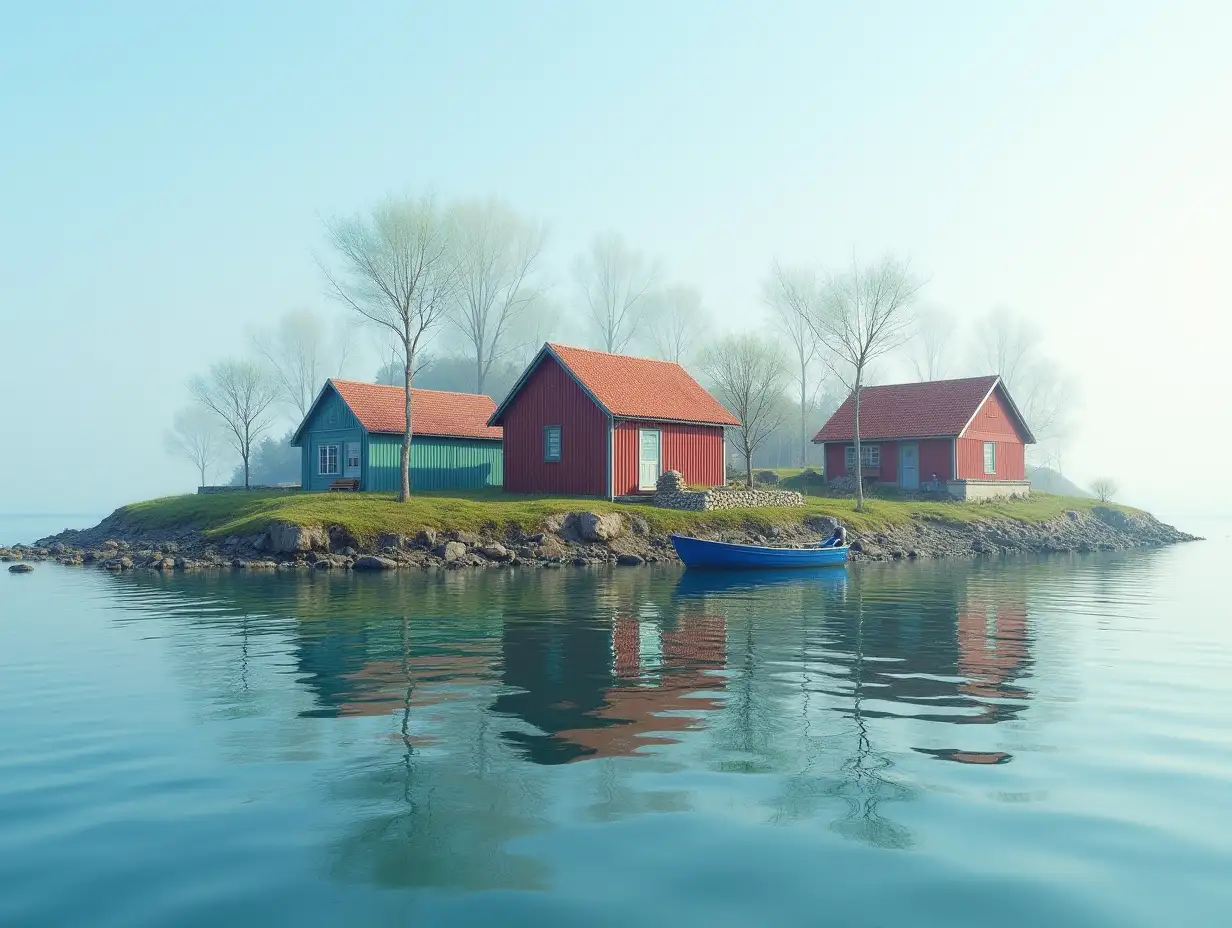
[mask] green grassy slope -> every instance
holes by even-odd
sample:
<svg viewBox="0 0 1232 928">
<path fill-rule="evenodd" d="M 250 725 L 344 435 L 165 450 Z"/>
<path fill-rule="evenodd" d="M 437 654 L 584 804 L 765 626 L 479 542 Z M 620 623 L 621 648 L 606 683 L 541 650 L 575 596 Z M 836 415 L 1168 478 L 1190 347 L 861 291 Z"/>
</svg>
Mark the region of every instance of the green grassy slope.
<svg viewBox="0 0 1232 928">
<path fill-rule="evenodd" d="M 494 491 L 417 493 L 409 503 L 399 504 L 391 494 L 259 492 L 167 497 L 124 506 L 116 514 L 126 525 L 145 530 L 194 527 L 213 537 L 259 531 L 275 520 L 304 525 L 344 525 L 355 537 L 367 540 L 382 532 L 411 534 L 426 526 L 438 529 L 501 530 L 513 524 L 526 531 L 534 531 L 550 516 L 575 510 L 610 511 L 641 515 L 656 532 L 685 531 L 700 527 L 765 528 L 797 521 L 809 515 L 834 516 L 856 530 L 875 530 L 918 518 L 965 523 L 982 519 L 1010 519 L 1032 523 L 1060 517 L 1067 509 L 1090 510 L 1094 500 L 1038 494 L 1027 500 L 972 503 L 869 499 L 866 513 L 854 512 L 854 500 L 808 496 L 805 508 L 746 509 L 697 513 L 660 509 L 652 506 L 618 504 L 594 499 L 521 496 Z"/>
</svg>

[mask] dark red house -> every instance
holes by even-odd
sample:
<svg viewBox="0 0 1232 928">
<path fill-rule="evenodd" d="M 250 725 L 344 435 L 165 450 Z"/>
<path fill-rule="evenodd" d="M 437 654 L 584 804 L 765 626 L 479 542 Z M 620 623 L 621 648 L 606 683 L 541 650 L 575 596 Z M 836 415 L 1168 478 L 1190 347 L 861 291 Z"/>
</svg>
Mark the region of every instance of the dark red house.
<svg viewBox="0 0 1232 928">
<path fill-rule="evenodd" d="M 725 481 L 724 428 L 739 422 L 678 364 L 546 343 L 488 422 L 504 428 L 504 486 L 507 491 L 612 497 L 653 491 L 658 477 L 666 470 L 680 471 L 688 484 L 719 485 Z"/>
<path fill-rule="evenodd" d="M 1025 445 L 1036 441 L 999 376 L 982 377 L 868 387 L 861 391 L 861 438 L 862 474 L 867 481 L 911 490 L 930 485 L 946 488 L 951 495 L 968 500 L 1030 493 L 1025 471 Z M 812 440 L 822 445 L 826 480 L 854 473 L 854 401 L 849 396 Z"/>
</svg>

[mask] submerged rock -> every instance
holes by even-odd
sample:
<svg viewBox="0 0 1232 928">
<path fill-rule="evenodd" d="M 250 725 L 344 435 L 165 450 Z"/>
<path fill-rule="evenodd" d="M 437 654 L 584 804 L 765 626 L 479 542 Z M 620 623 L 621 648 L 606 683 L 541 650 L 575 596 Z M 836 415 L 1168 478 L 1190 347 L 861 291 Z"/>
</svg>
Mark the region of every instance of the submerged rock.
<svg viewBox="0 0 1232 928">
<path fill-rule="evenodd" d="M 31 573 L 35 569 L 30 564 L 24 563 L 16 563 L 9 566 L 8 571 L 11 573 Z"/>
<path fill-rule="evenodd" d="M 392 570 L 397 568 L 397 562 L 388 558 L 372 555 L 358 557 L 351 565 L 353 570 L 364 571 L 369 571 Z"/>
</svg>

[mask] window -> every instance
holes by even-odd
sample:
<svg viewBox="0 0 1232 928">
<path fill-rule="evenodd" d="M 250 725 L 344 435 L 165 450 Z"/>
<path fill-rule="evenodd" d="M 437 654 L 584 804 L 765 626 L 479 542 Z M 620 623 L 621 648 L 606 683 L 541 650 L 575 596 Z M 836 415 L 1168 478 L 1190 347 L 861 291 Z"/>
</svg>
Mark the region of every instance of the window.
<svg viewBox="0 0 1232 928">
<path fill-rule="evenodd" d="M 349 469 L 356 469 L 360 467 L 360 448 L 359 443 L 347 443 L 346 466 Z"/>
<path fill-rule="evenodd" d="M 983 466 L 985 475 L 995 475 L 996 471 L 996 442 L 983 442 Z"/>
<path fill-rule="evenodd" d="M 318 475 L 337 475 L 339 471 L 339 446 L 335 444 L 323 444 L 318 447 Z"/>
<path fill-rule="evenodd" d="M 544 462 L 559 462 L 561 459 L 561 426 L 558 425 L 544 426 Z"/>
<path fill-rule="evenodd" d="M 880 464 L 880 444 L 867 444 L 861 443 L 861 450 L 862 468 L 878 468 Z M 846 450 L 846 468 L 848 472 L 854 471 L 855 450 L 853 445 L 847 445 Z"/>
</svg>

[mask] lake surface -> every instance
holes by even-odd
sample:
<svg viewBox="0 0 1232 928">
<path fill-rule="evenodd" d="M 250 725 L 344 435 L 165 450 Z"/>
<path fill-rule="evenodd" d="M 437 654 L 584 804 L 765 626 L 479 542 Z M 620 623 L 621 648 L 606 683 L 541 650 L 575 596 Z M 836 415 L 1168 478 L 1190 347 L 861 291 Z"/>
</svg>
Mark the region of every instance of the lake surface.
<svg viewBox="0 0 1232 928">
<path fill-rule="evenodd" d="M 0 925 L 563 925 L 1110 926 L 1227 924 L 1232 904 L 1232 634 L 1225 582 L 1231 545 L 1224 539 L 1159 551 L 1039 560 L 874 566 L 752 584 L 738 577 L 687 576 L 674 569 L 374 576 L 114 575 L 42 564 L 32 575 L 0 577 Z"/>
</svg>

